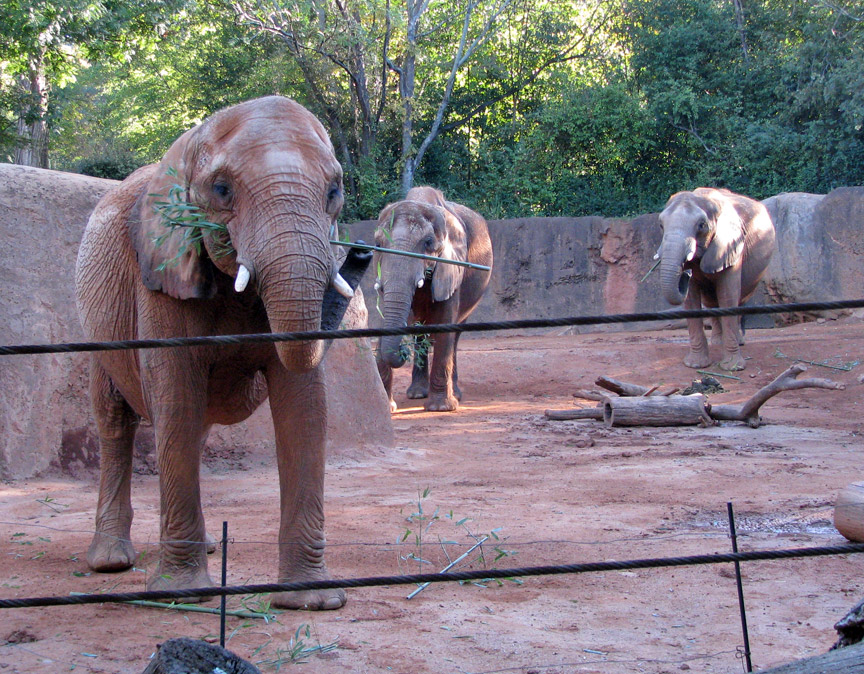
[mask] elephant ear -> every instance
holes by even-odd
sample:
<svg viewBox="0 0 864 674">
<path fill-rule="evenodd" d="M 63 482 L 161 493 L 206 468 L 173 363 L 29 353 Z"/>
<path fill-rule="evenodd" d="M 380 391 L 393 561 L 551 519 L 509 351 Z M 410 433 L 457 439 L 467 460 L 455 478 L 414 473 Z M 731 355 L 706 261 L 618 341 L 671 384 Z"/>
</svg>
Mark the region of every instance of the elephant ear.
<svg viewBox="0 0 864 674">
<path fill-rule="evenodd" d="M 739 263 L 743 253 L 745 233 L 743 221 L 734 206 L 723 196 L 706 199 L 711 207 L 706 210 L 715 222 L 715 230 L 713 238 L 701 258 L 700 269 L 707 274 L 714 274 Z"/>
<path fill-rule="evenodd" d="M 433 207 L 442 217 L 442 233 L 440 258 L 467 262 L 467 239 L 466 230 L 462 220 L 447 208 Z M 440 263 L 436 263 L 432 279 L 432 296 L 434 301 L 441 302 L 450 298 L 460 286 L 464 273 L 465 267 L 458 265 Z"/>
<path fill-rule="evenodd" d="M 145 287 L 151 290 L 161 291 L 177 299 L 210 299 L 217 293 L 213 266 L 203 247 L 199 245 L 191 245 L 186 236 L 187 228 L 170 226 L 173 217 L 195 208 L 189 188 L 196 161 L 196 140 L 200 127 L 196 127 L 181 136 L 171 147 L 156 168 L 150 181 L 140 198 L 138 214 L 131 224 L 131 235 Z"/>
</svg>

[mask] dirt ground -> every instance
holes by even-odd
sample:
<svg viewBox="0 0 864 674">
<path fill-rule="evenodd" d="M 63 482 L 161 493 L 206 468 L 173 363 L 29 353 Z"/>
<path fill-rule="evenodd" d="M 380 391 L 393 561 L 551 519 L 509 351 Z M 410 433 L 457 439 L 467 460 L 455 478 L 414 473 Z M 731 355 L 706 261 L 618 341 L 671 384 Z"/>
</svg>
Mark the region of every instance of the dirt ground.
<svg viewBox="0 0 864 674">
<path fill-rule="evenodd" d="M 741 550 L 833 545 L 846 541 L 832 526 L 833 504 L 840 489 L 864 477 L 861 459 L 862 365 L 847 371 L 812 365 L 804 376 L 827 377 L 846 384 L 844 392 L 809 389 L 781 394 L 762 408 L 766 424 L 756 430 L 731 421 L 712 428 L 607 428 L 598 421 L 545 421 L 543 410 L 593 404 L 571 395 L 601 374 L 637 383 L 687 386 L 696 375 L 682 364 L 687 333 L 675 330 L 599 334 L 496 335 L 461 340 L 459 376 L 466 399 L 456 414 L 431 414 L 404 397 L 409 370 L 397 371 L 396 449 L 330 456 L 326 500 L 329 567 L 336 577 L 374 576 L 441 569 L 479 537 L 491 536 L 482 547 L 486 565 L 496 568 L 729 552 L 726 503 L 734 503 Z M 228 648 L 268 672 L 293 666 L 289 650 L 321 649 L 294 657 L 306 672 L 521 673 L 740 672 L 742 639 L 733 567 L 721 565 L 525 578 L 520 584 L 432 585 L 408 601 L 409 585 L 353 590 L 344 609 L 325 613 L 282 613 L 269 621 L 228 617 Z M 155 560 L 158 531 L 157 476 L 135 475 L 133 538 L 141 557 L 133 570 L 113 575 L 91 574 L 84 563 L 96 501 L 95 480 L 44 478 L 0 485 L 0 597 L 20 597 L 141 589 Z M 140 674 L 158 643 L 179 636 L 217 640 L 219 616 L 118 605 L 0 610 L 0 672 L 102 672 Z M 753 662 L 756 670 L 827 651 L 836 637 L 833 625 L 863 596 L 861 555 L 744 563 L 743 582 Z M 239 463 L 210 458 L 204 467 L 203 498 L 211 533 L 229 521 L 229 584 L 273 581 L 276 561 L 277 485 L 273 457 L 249 456 Z M 739 380 L 721 379 L 727 392 L 710 396 L 711 402 L 741 402 L 791 364 L 791 357 L 837 365 L 864 359 L 864 324 L 858 318 L 748 331 L 748 367 Z M 266 609 L 266 597 L 229 600 L 229 608 Z M 456 568 L 483 568 L 476 551 Z M 218 578 L 221 554 L 211 556 L 211 576 Z"/>
</svg>

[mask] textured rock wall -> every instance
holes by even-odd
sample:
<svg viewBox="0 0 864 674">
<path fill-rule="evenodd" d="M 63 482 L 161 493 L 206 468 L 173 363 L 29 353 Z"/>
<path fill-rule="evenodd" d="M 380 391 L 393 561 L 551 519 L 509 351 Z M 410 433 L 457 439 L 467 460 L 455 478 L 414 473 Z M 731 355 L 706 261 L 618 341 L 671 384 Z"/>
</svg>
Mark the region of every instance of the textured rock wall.
<svg viewBox="0 0 864 674">
<path fill-rule="evenodd" d="M 96 201 L 117 182 L 0 163 L 0 275 L 6 287 L 0 297 L 0 341 L 3 345 L 83 341 L 83 334 L 77 318 L 73 280 L 79 240 Z M 72 476 L 98 466 L 98 445 L 88 403 L 88 354 L 54 354 L 29 356 L 0 356 L 0 479 L 30 477 L 52 469 Z M 364 452 L 394 444 L 388 402 L 367 340 L 340 340 L 333 343 L 325 361 L 328 402 L 328 451 L 334 458 L 362 456 Z M 205 457 L 215 467 L 226 465 L 241 466 L 253 459 L 268 460 L 273 454 L 273 428 L 266 403 L 247 422 L 228 427 L 213 427 Z M 136 470 L 155 470 L 152 429 L 143 425 L 136 436 Z M 366 327 L 367 311 L 359 293 L 344 321 L 346 327 Z"/>
</svg>

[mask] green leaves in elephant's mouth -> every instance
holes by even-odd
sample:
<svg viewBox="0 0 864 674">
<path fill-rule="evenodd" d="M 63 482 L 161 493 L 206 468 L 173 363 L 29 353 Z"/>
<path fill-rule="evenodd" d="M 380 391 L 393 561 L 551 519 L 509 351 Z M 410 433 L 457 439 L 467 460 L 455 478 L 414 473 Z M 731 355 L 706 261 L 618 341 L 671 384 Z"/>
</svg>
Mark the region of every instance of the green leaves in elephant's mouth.
<svg viewBox="0 0 864 674">
<path fill-rule="evenodd" d="M 236 252 L 231 244 L 226 225 L 209 221 L 200 207 L 188 201 L 187 197 L 188 185 L 184 187 L 175 182 L 169 189 L 167 196 L 162 194 L 149 194 L 155 201 L 153 207 L 167 231 L 153 239 L 157 247 L 163 245 L 167 239 L 174 235 L 178 230 L 182 232 L 182 239 L 175 257 L 161 264 L 156 270 L 161 271 L 167 267 L 176 265 L 189 248 L 193 248 L 200 256 L 202 243 L 205 236 L 210 235 L 213 242 L 211 249 L 219 258 Z M 170 166 L 165 173 L 174 178 L 178 177 L 177 170 Z"/>
</svg>

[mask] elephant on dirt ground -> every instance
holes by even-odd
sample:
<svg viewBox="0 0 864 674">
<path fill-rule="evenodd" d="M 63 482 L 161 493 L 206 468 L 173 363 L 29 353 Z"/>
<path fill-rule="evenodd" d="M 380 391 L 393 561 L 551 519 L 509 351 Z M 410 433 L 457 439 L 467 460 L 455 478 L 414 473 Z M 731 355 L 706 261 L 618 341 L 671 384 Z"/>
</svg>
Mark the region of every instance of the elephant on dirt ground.
<svg viewBox="0 0 864 674">
<path fill-rule="evenodd" d="M 77 262 L 76 285 L 79 314 L 88 339 L 97 341 L 336 329 L 371 255 L 352 250 L 339 273 L 328 238 L 343 203 L 342 171 L 325 130 L 312 114 L 291 99 L 274 96 L 246 102 L 220 111 L 179 137 L 159 164 L 140 168 L 98 203 L 85 230 Z M 130 496 L 133 442 L 140 418 L 150 420 L 155 431 L 161 498 L 160 556 L 147 585 L 151 591 L 211 587 L 207 567 L 205 529 L 199 486 L 199 459 L 211 424 L 234 424 L 245 419 L 270 395 L 280 487 L 278 581 L 284 582 L 326 579 L 323 495 L 326 413 L 323 378 L 319 365 L 328 346 L 322 341 L 286 342 L 97 352 L 92 359 L 90 394 L 101 445 L 101 472 L 95 534 L 86 558 L 96 572 L 129 569 L 137 557 L 129 536 L 133 513 Z M 274 594 L 272 604 L 284 608 L 335 609 L 346 603 L 342 589 Z"/>
<path fill-rule="evenodd" d="M 684 309 L 699 309 L 703 306 L 726 308 L 740 306 L 752 296 L 770 261 L 775 248 L 775 230 L 769 213 L 760 202 L 724 189 L 699 188 L 673 194 L 659 217 L 664 232 L 660 250 L 660 278 L 664 298 L 673 305 L 684 305 Z M 718 366 L 725 371 L 744 370 L 745 362 L 740 349 L 743 339 L 739 316 L 724 316 L 719 319 L 711 318 L 712 343 L 722 344 L 723 354 Z M 702 319 L 688 319 L 689 351 L 683 363 L 689 367 L 702 368 L 712 364 Z"/>
<path fill-rule="evenodd" d="M 384 327 L 398 329 L 407 325 L 456 323 L 464 321 L 478 304 L 489 282 L 493 257 L 486 221 L 479 214 L 464 206 L 446 200 L 439 190 L 425 186 L 412 188 L 404 200 L 390 204 L 381 211 L 375 236 L 378 246 L 488 266 L 490 271 L 415 258 L 376 252 L 375 267 L 378 273 L 376 288 L 379 294 Z M 425 409 L 431 411 L 455 411 L 462 396 L 458 383 L 456 352 L 459 336 L 458 332 L 419 337 L 414 340 L 412 380 L 406 395 L 412 399 L 426 398 Z M 392 395 L 392 368 L 400 368 L 408 358 L 412 349 L 398 336 L 387 336 L 380 339 L 377 352 L 377 363 L 393 412 L 397 408 Z"/>
</svg>

